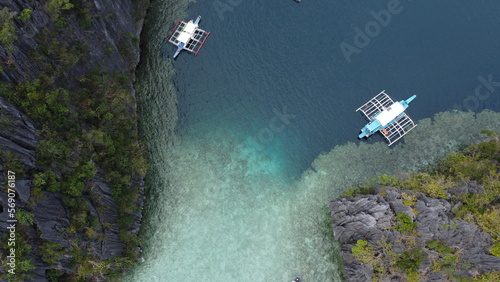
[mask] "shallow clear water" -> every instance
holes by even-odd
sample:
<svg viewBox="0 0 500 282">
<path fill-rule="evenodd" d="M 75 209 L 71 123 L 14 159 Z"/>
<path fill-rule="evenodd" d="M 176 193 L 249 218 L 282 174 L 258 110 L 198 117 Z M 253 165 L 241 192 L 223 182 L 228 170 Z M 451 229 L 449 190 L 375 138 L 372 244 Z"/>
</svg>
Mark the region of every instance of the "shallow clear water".
<svg viewBox="0 0 500 282">
<path fill-rule="evenodd" d="M 144 240 L 144 261 L 126 279 L 132 281 L 199 281 L 203 279 L 222 281 L 286 281 L 301 273 L 306 281 L 336 281 L 340 279 L 337 245 L 329 239 L 328 219 L 324 209 L 329 200 L 371 175 L 419 169 L 463 143 L 477 140 L 481 129 L 500 129 L 500 116 L 489 111 L 476 117 L 471 113 L 449 113 L 436 116 L 435 121 L 426 118 L 399 144 L 390 149 L 376 135 L 358 145 L 356 137 L 365 120 L 354 109 L 385 88 L 397 100 L 418 94 L 408 112 L 416 120 L 458 107 L 471 110 L 500 109 L 499 89 L 487 96 L 484 86 L 478 97 L 474 91 L 481 83 L 478 77 L 500 79 L 498 71 L 500 39 L 492 34 L 498 34 L 500 4 L 464 1 L 401 1 L 388 24 L 364 47 L 347 61 L 339 45 L 343 42 L 354 45 L 355 27 L 363 28 L 374 20 L 371 13 L 386 9 L 389 1 L 358 3 L 351 1 L 303 1 L 299 4 L 288 1 L 220 1 L 194 3 L 184 14 L 187 3 L 156 1 L 144 36 L 146 53 L 138 75 L 137 91 L 142 133 L 147 142 L 152 165 L 147 181 L 149 189 L 142 232 Z M 176 20 L 194 18 L 202 14 L 201 27 L 212 32 L 199 56 L 183 53 L 173 63 L 169 58 L 175 47 L 161 44 Z M 177 73 L 173 76 L 172 63 Z"/>
</svg>

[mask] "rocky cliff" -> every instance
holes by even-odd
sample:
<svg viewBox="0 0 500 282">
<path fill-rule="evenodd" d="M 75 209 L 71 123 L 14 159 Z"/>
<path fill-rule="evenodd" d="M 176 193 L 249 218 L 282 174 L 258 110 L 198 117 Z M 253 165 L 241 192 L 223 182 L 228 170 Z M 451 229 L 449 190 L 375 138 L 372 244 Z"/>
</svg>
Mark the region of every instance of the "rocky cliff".
<svg viewBox="0 0 500 282">
<path fill-rule="evenodd" d="M 391 187 L 377 186 L 375 195 L 362 195 L 341 198 L 330 201 L 329 206 L 333 220 L 334 237 L 341 242 L 347 278 L 351 281 L 369 281 L 373 279 L 381 281 L 400 281 L 404 280 L 427 281 L 445 281 L 461 278 L 470 279 L 482 274 L 500 270 L 500 257 L 491 255 L 489 251 L 492 246 L 491 235 L 466 221 L 458 219 L 452 211 L 457 209 L 458 204 L 448 200 L 433 198 L 421 193 L 399 190 Z M 455 193 L 477 193 L 478 186 L 471 183 L 453 191 Z"/>
<path fill-rule="evenodd" d="M 0 0 L 0 25 L 2 37 L 0 41 L 0 76 L 2 83 L 0 102 L 0 146 L 2 150 L 0 169 L 0 228 L 4 250 L 8 250 L 6 243 L 10 215 L 7 188 L 7 171 L 16 172 L 15 192 L 16 228 L 16 275 L 10 279 L 45 281 L 49 280 L 102 279 L 110 268 L 119 273 L 131 265 L 119 259 L 125 255 L 134 258 L 138 255 L 136 243 L 131 256 L 130 245 L 139 230 L 143 197 L 143 176 L 130 166 L 129 175 L 125 173 L 131 162 L 121 160 L 123 166 L 110 174 L 110 169 L 119 165 L 106 159 L 115 152 L 125 151 L 126 160 L 137 159 L 140 145 L 136 140 L 137 132 L 133 84 L 135 67 L 139 62 L 139 38 L 148 1 L 134 0 L 105 1 L 101 0 L 51 0 L 43 1 L 21 0 Z M 40 143 L 51 145 L 43 150 L 46 155 L 52 152 L 59 163 L 40 162 Z M 119 76 L 120 86 L 107 92 L 101 89 L 113 89 L 111 78 L 97 83 L 95 77 Z M 55 104 L 64 107 L 59 118 L 73 122 L 63 126 L 58 125 Z M 114 105 L 106 105 L 107 98 L 124 106 L 121 112 L 112 112 Z M 98 112 L 91 104 L 99 98 L 104 102 L 98 105 L 104 111 L 91 116 L 86 113 Z M 10 254 L 3 250 L 1 269 L 3 273 L 9 270 L 5 257 Z M 108 111 L 123 123 L 113 123 L 102 117 Z M 132 207 L 124 207 L 124 194 L 133 194 Z M 82 85 L 90 85 L 85 90 L 91 98 L 80 102 Z M 122 128 L 121 134 L 131 138 L 130 145 L 124 141 L 117 128 Z M 39 100 L 32 100 L 35 92 L 45 92 Z M 46 103 L 42 110 L 29 111 L 39 105 L 40 101 Z M 48 98 L 50 93 L 57 93 L 56 103 Z M 22 84 L 37 85 L 35 90 L 29 90 Z M 89 73 L 94 73 L 91 86 L 87 81 Z M 81 112 L 82 105 L 88 106 L 89 110 Z M 103 93 L 92 97 L 93 91 Z M 121 143 L 131 147 L 120 148 Z"/>
<path fill-rule="evenodd" d="M 0 49 L 1 65 L 3 70 L 0 74 L 3 79 L 12 83 L 18 83 L 27 79 L 35 79 L 41 72 L 46 70 L 47 66 L 37 55 L 37 51 L 43 51 L 49 59 L 57 57 L 58 49 L 47 46 L 52 42 L 57 45 L 68 46 L 77 42 L 83 50 L 71 50 L 81 56 L 75 66 L 64 70 L 64 77 L 77 77 L 93 69 L 98 68 L 108 71 L 133 71 L 139 60 L 140 51 L 137 40 L 141 33 L 145 11 L 146 0 L 118 0 L 114 1 L 96 0 L 91 1 L 77 0 L 48 0 L 44 1 L 22 0 L 0 0 L 0 8 L 4 8 L 7 15 L 3 21 L 14 24 L 14 30 L 10 33 L 12 37 L 12 42 L 2 42 Z M 23 20 L 22 14 L 24 10 L 31 11 L 28 19 Z M 54 61 L 50 64 L 60 64 L 65 62 Z"/>
</svg>

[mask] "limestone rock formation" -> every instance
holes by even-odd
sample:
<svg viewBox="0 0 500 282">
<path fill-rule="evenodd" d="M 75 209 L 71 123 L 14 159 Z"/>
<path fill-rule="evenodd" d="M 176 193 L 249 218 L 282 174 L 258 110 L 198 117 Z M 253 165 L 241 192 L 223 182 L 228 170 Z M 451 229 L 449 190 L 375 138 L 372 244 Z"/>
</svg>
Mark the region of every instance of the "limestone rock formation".
<svg viewBox="0 0 500 282">
<path fill-rule="evenodd" d="M 0 10 L 3 9 L 6 23 L 13 25 L 12 42 L 0 41 L 0 79 L 2 83 L 16 85 L 25 81 L 31 81 L 46 71 L 48 61 L 59 52 L 58 46 L 65 47 L 71 62 L 54 61 L 50 63 L 59 66 L 60 73 L 45 78 L 54 80 L 68 78 L 65 87 L 72 87 L 70 78 L 76 79 L 93 70 L 110 73 L 116 72 L 125 73 L 131 78 L 125 87 L 133 97 L 134 70 L 140 59 L 139 39 L 142 29 L 147 0 L 85 1 L 43 1 L 21 0 L 0 0 Z M 7 153 L 20 162 L 26 175 L 16 176 L 16 208 L 30 211 L 33 215 L 33 225 L 23 227 L 32 246 L 30 258 L 36 269 L 30 271 L 31 278 L 37 281 L 47 281 L 47 270 L 54 269 L 55 265 L 49 266 L 42 258 L 40 242 L 52 242 L 63 248 L 67 248 L 73 244 L 67 236 L 71 215 L 62 195 L 57 192 L 42 191 L 43 195 L 36 195 L 43 199 L 34 205 L 28 204 L 33 197 L 32 172 L 37 170 L 37 161 L 36 150 L 41 138 L 40 129 L 19 108 L 0 96 L 0 145 L 2 156 Z M 98 173 L 84 185 L 92 186 L 91 192 L 85 200 L 89 208 L 89 217 L 96 220 L 97 227 L 91 239 L 82 236 L 79 240 L 94 257 L 104 260 L 122 255 L 125 247 L 118 233 L 118 206 L 111 194 L 111 185 L 102 177 L 106 173 L 97 165 Z M 15 169 L 4 158 L 0 166 L 0 234 L 7 232 L 7 197 L 5 183 L 6 171 Z M 143 181 L 135 179 L 132 185 L 139 188 L 140 194 L 136 202 L 137 209 L 133 216 L 129 234 L 137 234 L 140 226 L 143 200 Z M 73 274 L 76 268 L 71 265 L 71 255 L 65 252 L 57 263 L 57 269 L 64 274 Z M 29 11 L 29 17 L 22 18 L 23 11 Z M 69 9 L 65 10 L 64 3 L 70 3 Z M 5 266 L 0 266 L 0 273 L 4 270 Z M 42 61 L 36 56 L 44 56 Z M 50 9 L 48 5 L 57 5 Z M 75 53 L 82 56 L 75 58 Z M 62 173 L 56 170 L 56 174 Z"/>
<path fill-rule="evenodd" d="M 452 275 L 468 278 L 481 274 L 500 270 L 500 258 L 489 254 L 489 250 L 492 246 L 490 235 L 477 227 L 463 220 L 455 220 L 452 212 L 453 204 L 447 200 L 433 198 L 418 193 L 416 201 L 409 206 L 403 203 L 406 191 L 401 191 L 395 188 L 379 186 L 376 191 L 381 193 L 374 195 L 359 195 L 355 197 L 345 197 L 330 201 L 329 206 L 333 221 L 334 236 L 342 245 L 341 249 L 345 264 L 346 274 L 349 281 L 369 281 L 375 276 L 373 264 L 361 262 L 353 257 L 352 248 L 356 246 L 358 240 L 364 240 L 374 247 L 374 258 L 379 261 L 374 264 L 389 266 L 388 258 L 381 246 L 382 242 L 391 244 L 391 252 L 397 257 L 407 250 L 410 245 L 425 252 L 422 262 L 417 271 L 420 276 L 421 281 L 433 281 L 445 279 L 451 274 L 435 267 L 439 261 L 439 250 L 448 250 L 448 258 L 453 259 L 453 270 Z M 398 231 L 396 218 L 397 214 L 404 214 L 410 217 L 415 225 L 415 229 L 411 235 Z M 398 281 L 398 273 L 379 274 L 378 279 Z M 441 249 L 430 247 L 429 242 L 443 242 Z M 404 276 L 403 272 L 399 273 Z"/>
</svg>

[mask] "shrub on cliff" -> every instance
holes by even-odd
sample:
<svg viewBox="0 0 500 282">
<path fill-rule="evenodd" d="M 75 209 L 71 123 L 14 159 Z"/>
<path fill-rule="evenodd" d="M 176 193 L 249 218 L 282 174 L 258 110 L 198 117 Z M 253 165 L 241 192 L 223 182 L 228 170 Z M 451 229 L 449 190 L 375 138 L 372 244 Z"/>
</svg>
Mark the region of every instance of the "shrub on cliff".
<svg viewBox="0 0 500 282">
<path fill-rule="evenodd" d="M 4 7 L 0 12 L 0 41 L 6 48 L 9 52 L 13 52 L 13 44 L 17 39 L 17 33 L 13 22 L 14 14 L 8 7 Z"/>
<path fill-rule="evenodd" d="M 427 257 L 427 253 L 419 249 L 414 249 L 416 250 L 409 250 L 402 253 L 399 257 L 396 262 L 396 265 L 401 269 L 407 273 L 409 273 L 416 272 L 419 268 L 423 260 Z"/>
<path fill-rule="evenodd" d="M 75 6 L 69 1 L 71 0 L 49 0 L 46 5 L 45 9 L 52 17 L 57 18 L 62 10 L 68 10 L 73 8 Z"/>
<path fill-rule="evenodd" d="M 472 281 L 477 282 L 485 282 L 500 281 L 500 271 L 496 271 L 492 272 L 483 274 L 478 277 L 473 278 Z"/>
<path fill-rule="evenodd" d="M 367 242 L 369 241 L 363 240 L 358 240 L 355 246 L 353 247 L 352 247 L 351 251 L 354 257 L 358 260 L 364 263 L 373 264 L 374 260 L 375 251 L 372 245 Z"/>
<path fill-rule="evenodd" d="M 414 221 L 407 215 L 402 213 L 398 213 L 396 216 L 396 223 L 394 226 L 395 229 L 402 233 L 406 234 L 410 233 L 415 229 L 416 225 L 417 224 L 412 222 Z"/>
<path fill-rule="evenodd" d="M 500 242 L 496 242 L 492 248 L 490 249 L 490 253 L 495 256 L 500 257 Z"/>
</svg>

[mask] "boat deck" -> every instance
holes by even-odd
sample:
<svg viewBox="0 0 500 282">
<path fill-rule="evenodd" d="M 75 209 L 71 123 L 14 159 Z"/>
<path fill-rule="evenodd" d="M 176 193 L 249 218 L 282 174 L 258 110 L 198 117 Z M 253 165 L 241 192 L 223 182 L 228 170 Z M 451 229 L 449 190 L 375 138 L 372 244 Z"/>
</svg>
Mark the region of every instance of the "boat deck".
<svg viewBox="0 0 500 282">
<path fill-rule="evenodd" d="M 383 91 L 370 100 L 362 106 L 357 109 L 356 111 L 361 111 L 366 118 L 370 121 L 372 120 L 375 115 L 382 111 L 390 106 L 395 103 L 385 92 L 385 90 L 383 90 Z"/>
<path fill-rule="evenodd" d="M 380 132 L 389 143 L 388 146 L 390 146 L 394 143 L 400 139 L 416 126 L 413 121 L 406 113 L 407 112 L 402 112 L 401 114 L 395 117 L 394 121 L 380 131 Z M 393 104 L 395 104 L 394 100 L 386 94 L 384 90 L 366 103 L 355 111 L 361 111 L 368 121 L 372 121 L 377 114 L 383 111 L 387 111 Z"/>
<path fill-rule="evenodd" d="M 389 142 L 388 146 L 390 146 L 394 143 L 400 139 L 416 126 L 411 118 L 405 113 L 401 117 L 397 117 L 395 122 L 391 124 L 387 127 L 380 131 L 384 137 Z"/>
<path fill-rule="evenodd" d="M 197 55 L 200 50 L 204 44 L 210 33 L 202 29 L 196 28 L 190 39 L 184 47 L 184 49 Z M 171 43 L 177 46 L 180 41 L 178 40 L 181 34 L 185 34 L 184 29 L 189 24 L 183 21 L 179 21 L 172 32 L 167 39 Z"/>
</svg>

